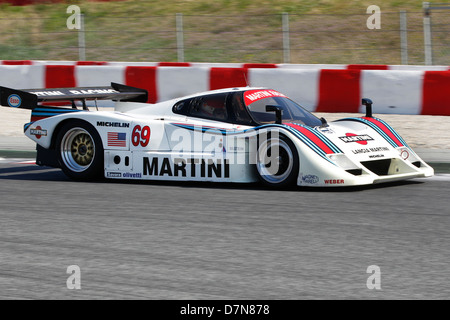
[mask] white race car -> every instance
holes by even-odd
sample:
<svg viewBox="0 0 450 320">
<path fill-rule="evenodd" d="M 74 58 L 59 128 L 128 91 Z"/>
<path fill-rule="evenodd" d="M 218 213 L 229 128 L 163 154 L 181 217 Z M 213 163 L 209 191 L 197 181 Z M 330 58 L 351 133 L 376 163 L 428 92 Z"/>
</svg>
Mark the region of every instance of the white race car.
<svg viewBox="0 0 450 320">
<path fill-rule="evenodd" d="M 362 99 L 367 111 L 364 117 L 342 119 L 331 123 L 318 118 L 281 93 L 267 88 L 233 88 L 211 91 L 153 104 L 146 103 L 148 91 L 113 83 L 108 87 L 68 88 L 16 90 L 0 86 L 1 106 L 32 109 L 31 122 L 25 125 L 25 134 L 38 144 L 36 164 L 61 168 L 68 177 L 77 180 L 87 180 L 103 177 L 115 179 L 201 181 L 248 183 L 260 182 L 273 187 L 284 187 L 295 184 L 302 186 L 354 186 L 432 176 L 434 172 L 387 123 L 372 116 L 372 102 L 368 99 Z M 88 111 L 86 100 L 115 100 L 115 111 Z M 65 101 L 70 107 L 48 106 Z"/>
</svg>

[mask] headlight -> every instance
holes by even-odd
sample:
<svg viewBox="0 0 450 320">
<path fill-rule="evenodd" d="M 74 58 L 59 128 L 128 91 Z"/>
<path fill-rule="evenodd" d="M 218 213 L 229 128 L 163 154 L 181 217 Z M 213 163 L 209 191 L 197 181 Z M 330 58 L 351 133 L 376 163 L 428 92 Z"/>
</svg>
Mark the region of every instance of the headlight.
<svg viewBox="0 0 450 320">
<path fill-rule="evenodd" d="M 344 154 L 330 154 L 326 156 L 337 165 L 345 170 L 351 169 L 355 169 L 360 168 Z"/>
</svg>

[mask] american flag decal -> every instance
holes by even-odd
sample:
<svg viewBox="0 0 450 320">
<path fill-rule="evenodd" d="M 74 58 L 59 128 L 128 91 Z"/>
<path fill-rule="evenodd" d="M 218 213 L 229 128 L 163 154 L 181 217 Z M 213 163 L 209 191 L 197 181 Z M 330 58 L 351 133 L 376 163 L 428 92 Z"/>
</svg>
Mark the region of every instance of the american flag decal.
<svg viewBox="0 0 450 320">
<path fill-rule="evenodd" d="M 108 132 L 108 137 L 107 135 L 108 142 L 108 146 L 111 147 L 126 147 L 126 133 L 110 132 Z"/>
</svg>

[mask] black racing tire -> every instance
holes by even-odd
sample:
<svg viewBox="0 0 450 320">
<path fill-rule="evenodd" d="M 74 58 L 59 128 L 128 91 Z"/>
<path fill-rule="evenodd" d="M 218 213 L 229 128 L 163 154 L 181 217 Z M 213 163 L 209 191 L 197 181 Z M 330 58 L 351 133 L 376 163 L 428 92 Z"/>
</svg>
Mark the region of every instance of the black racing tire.
<svg viewBox="0 0 450 320">
<path fill-rule="evenodd" d="M 56 141 L 56 147 L 58 162 L 61 168 L 66 175 L 73 180 L 82 181 L 96 180 L 102 177 L 104 173 L 104 151 L 102 142 L 100 136 L 95 128 L 87 122 L 79 120 L 73 120 L 64 124 L 59 131 Z"/>
<path fill-rule="evenodd" d="M 270 137 L 265 140 L 260 142 L 258 148 L 256 164 L 256 170 L 259 180 L 266 186 L 273 188 L 285 188 L 290 187 L 296 184 L 298 178 L 299 168 L 299 156 L 296 148 L 290 139 L 280 134 L 279 137 L 274 138 Z M 272 154 L 273 148 L 278 148 L 278 154 L 273 155 Z M 272 160 L 277 155 L 277 163 L 272 166 Z"/>
</svg>

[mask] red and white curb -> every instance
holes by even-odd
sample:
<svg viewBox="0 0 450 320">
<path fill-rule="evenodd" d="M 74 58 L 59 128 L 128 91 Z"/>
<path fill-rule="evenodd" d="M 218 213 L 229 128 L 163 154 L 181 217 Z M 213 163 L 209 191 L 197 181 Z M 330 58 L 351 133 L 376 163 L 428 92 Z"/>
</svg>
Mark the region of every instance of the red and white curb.
<svg viewBox="0 0 450 320">
<path fill-rule="evenodd" d="M 253 86 L 268 87 L 282 92 L 312 112 L 361 112 L 361 97 L 369 98 L 373 100 L 376 113 L 436 115 L 450 115 L 450 100 L 447 93 L 450 83 L 450 66 L 407 66 L 373 65 L 327 65 L 323 64 L 311 65 L 259 64 L 224 64 L 202 63 L 152 62 L 145 63 L 89 61 L 14 61 L 2 60 L 0 64 L 0 85 L 17 89 L 98 86 L 106 86 L 113 82 L 139 87 L 149 91 L 148 103 L 154 103 L 199 92 L 223 88 Z"/>
</svg>

